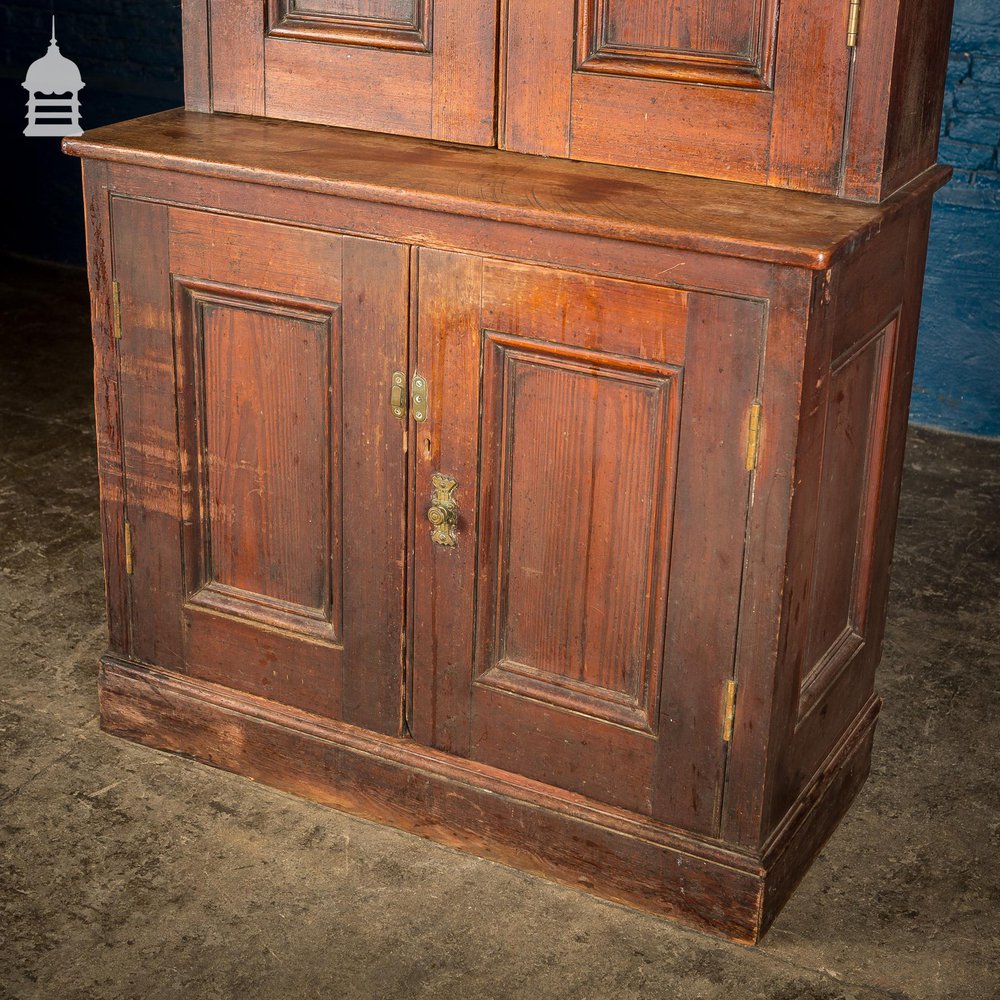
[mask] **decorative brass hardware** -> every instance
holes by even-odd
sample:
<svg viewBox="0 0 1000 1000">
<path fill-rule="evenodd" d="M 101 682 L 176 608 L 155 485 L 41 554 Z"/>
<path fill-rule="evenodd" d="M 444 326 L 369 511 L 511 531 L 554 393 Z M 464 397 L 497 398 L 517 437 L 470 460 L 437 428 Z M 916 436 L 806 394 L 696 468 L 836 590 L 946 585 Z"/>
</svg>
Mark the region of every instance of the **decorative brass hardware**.
<svg viewBox="0 0 1000 1000">
<path fill-rule="evenodd" d="M 423 376 L 414 373 L 411 383 L 411 410 L 414 421 L 425 422 L 428 415 L 428 385 Z"/>
<path fill-rule="evenodd" d="M 120 292 L 120 286 L 118 280 L 113 280 L 112 285 L 112 311 L 113 335 L 115 340 L 121 340 L 121 315 Z"/>
<path fill-rule="evenodd" d="M 858 35 L 861 7 L 861 0 L 850 0 L 848 17 L 847 44 L 847 48 L 856 48 L 858 41 Z"/>
<path fill-rule="evenodd" d="M 736 681 L 731 680 L 727 683 L 723 727 L 723 741 L 727 743 L 731 742 L 734 728 L 737 685 Z"/>
<path fill-rule="evenodd" d="M 401 419 L 405 417 L 406 411 L 405 374 L 400 371 L 395 371 L 392 376 L 392 380 L 390 396 L 390 405 L 394 416 Z"/>
<path fill-rule="evenodd" d="M 762 404 L 758 401 L 754 401 L 749 412 L 747 446 L 745 466 L 748 471 L 752 471 L 756 468 L 760 441 Z"/>
<path fill-rule="evenodd" d="M 433 492 L 431 502 L 426 514 L 427 519 L 431 526 L 431 539 L 434 544 L 452 548 L 457 544 L 455 531 L 458 521 L 458 507 L 453 495 L 458 483 L 452 477 L 436 472 L 432 477 Z"/>
<path fill-rule="evenodd" d="M 132 530 L 129 521 L 124 521 L 124 547 L 125 569 L 127 575 L 132 575 L 133 571 L 133 549 Z"/>
</svg>

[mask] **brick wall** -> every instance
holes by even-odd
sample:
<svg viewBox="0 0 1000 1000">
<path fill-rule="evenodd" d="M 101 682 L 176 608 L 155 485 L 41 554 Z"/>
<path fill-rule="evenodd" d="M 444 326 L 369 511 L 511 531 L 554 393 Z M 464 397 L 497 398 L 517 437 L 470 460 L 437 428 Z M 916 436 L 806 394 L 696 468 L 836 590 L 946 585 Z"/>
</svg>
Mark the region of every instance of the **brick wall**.
<svg viewBox="0 0 1000 1000">
<path fill-rule="evenodd" d="M 939 156 L 941 160 L 956 167 L 952 187 L 970 187 L 1000 193 L 1000 168 L 997 163 L 1000 144 L 1000 5 L 997 0 L 957 0 L 949 60 Z"/>
<path fill-rule="evenodd" d="M 955 167 L 954 179 L 935 198 L 911 411 L 912 422 L 988 436 L 1000 436 L 1000 162 L 1000 0 L 956 0 L 939 155 L 939 159 Z"/>
</svg>

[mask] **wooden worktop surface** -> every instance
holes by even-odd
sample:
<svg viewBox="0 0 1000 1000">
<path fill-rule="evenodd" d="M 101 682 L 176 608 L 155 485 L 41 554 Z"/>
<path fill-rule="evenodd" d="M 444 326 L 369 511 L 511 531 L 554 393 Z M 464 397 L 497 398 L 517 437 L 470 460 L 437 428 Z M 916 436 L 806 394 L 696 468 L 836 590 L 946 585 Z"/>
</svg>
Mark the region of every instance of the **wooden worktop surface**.
<svg viewBox="0 0 1000 1000">
<path fill-rule="evenodd" d="M 460 146 L 407 137 L 279 120 L 192 112 L 179 109 L 93 130 L 63 142 L 64 150 L 73 155 L 417 208 L 810 268 L 824 268 L 878 231 L 910 198 L 930 196 L 950 176 L 950 168 L 934 166 L 881 205 L 848 202 L 825 196 L 703 178 L 526 155 L 482 147 Z"/>
</svg>

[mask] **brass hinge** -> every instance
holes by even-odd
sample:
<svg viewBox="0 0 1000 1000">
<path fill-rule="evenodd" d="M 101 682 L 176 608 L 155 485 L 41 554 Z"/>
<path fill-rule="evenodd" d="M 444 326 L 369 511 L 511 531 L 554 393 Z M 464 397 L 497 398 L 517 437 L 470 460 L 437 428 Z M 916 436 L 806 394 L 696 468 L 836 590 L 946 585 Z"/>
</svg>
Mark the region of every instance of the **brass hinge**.
<svg viewBox="0 0 1000 1000">
<path fill-rule="evenodd" d="M 756 468 L 760 441 L 762 405 L 759 401 L 755 401 L 749 410 L 747 444 L 745 466 L 748 471 L 752 471 Z"/>
<path fill-rule="evenodd" d="M 847 48 L 854 48 L 857 46 L 859 25 L 861 8 L 861 0 L 849 0 L 848 26 L 847 33 Z"/>
<path fill-rule="evenodd" d="M 390 395 L 390 404 L 393 414 L 398 418 L 403 419 L 406 415 L 406 391 L 405 374 L 401 371 L 394 371 L 392 377 Z"/>
<path fill-rule="evenodd" d="M 132 530 L 129 522 L 125 520 L 124 527 L 124 540 L 125 570 L 127 575 L 132 575 L 133 571 L 133 551 Z"/>
<path fill-rule="evenodd" d="M 722 737 L 724 742 L 728 743 L 732 740 L 735 718 L 737 684 L 735 680 L 731 680 L 727 682 L 723 727 L 723 732 Z"/>
<path fill-rule="evenodd" d="M 428 414 L 428 387 L 426 379 L 415 372 L 411 381 L 411 412 L 414 420 L 418 422 L 426 421 Z"/>
<path fill-rule="evenodd" d="M 112 285 L 112 290 L 113 334 L 115 340 L 121 340 L 121 315 L 120 292 L 120 286 L 118 280 L 113 280 Z"/>
</svg>

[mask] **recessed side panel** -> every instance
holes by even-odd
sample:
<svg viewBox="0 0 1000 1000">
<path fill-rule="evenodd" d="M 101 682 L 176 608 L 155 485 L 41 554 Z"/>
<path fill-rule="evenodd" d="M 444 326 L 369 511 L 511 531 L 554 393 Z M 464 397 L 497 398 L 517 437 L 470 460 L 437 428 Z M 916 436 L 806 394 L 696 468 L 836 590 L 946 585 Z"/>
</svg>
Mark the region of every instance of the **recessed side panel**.
<svg viewBox="0 0 1000 1000">
<path fill-rule="evenodd" d="M 817 514 L 809 635 L 800 687 L 800 715 L 807 712 L 862 650 L 866 639 L 866 617 L 884 449 L 896 327 L 895 320 L 834 360 L 831 370 Z"/>
<path fill-rule="evenodd" d="M 247 618 L 338 641 L 341 633 L 340 484 L 340 428 L 339 311 L 276 297 L 177 280 L 176 288 L 178 311 L 177 344 L 190 377 L 182 391 L 182 450 L 197 481 L 195 490 L 199 536 L 190 549 L 189 600 Z"/>
<path fill-rule="evenodd" d="M 579 5 L 577 44 L 577 69 L 586 72 L 597 72 L 759 88 L 770 86 L 774 54 L 777 0 L 735 0 L 726 4 L 708 4 L 699 0 L 584 0 Z"/>
<path fill-rule="evenodd" d="M 483 508 L 497 511 L 497 522 L 480 528 L 497 536 L 497 556 L 489 567 L 488 626 L 478 668 L 478 682 L 640 730 L 652 731 L 665 613 L 665 589 L 669 544 L 669 517 L 680 371 L 663 368 L 624 368 L 620 359 L 584 352 L 539 353 L 531 343 L 486 332 L 484 366 L 484 411 L 495 424 L 487 433 L 500 444 L 496 479 L 485 486 L 497 495 L 484 501 Z"/>
</svg>

